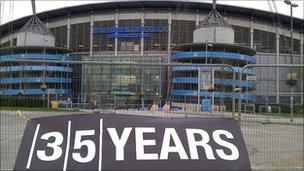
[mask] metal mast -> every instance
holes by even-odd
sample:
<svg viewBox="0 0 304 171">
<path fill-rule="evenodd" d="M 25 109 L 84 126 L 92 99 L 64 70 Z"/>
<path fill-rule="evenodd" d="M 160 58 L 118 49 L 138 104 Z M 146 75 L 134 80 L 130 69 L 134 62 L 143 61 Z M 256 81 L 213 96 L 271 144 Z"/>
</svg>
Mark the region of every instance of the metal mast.
<svg viewBox="0 0 304 171">
<path fill-rule="evenodd" d="M 36 13 L 35 0 L 31 0 L 32 8 L 33 14 L 35 17 Z"/>
</svg>

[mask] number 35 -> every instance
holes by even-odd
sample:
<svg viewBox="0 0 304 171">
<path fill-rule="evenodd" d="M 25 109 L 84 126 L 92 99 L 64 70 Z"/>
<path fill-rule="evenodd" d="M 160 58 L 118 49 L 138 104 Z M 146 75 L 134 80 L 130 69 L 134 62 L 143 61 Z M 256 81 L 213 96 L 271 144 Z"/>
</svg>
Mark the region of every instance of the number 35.
<svg viewBox="0 0 304 171">
<path fill-rule="evenodd" d="M 91 140 L 85 140 L 81 141 L 82 137 L 85 136 L 90 136 L 95 135 L 95 130 L 81 130 L 76 132 L 75 134 L 74 149 L 80 149 L 85 146 L 87 147 L 87 155 L 84 157 L 81 156 L 80 153 L 76 152 L 72 153 L 72 156 L 75 161 L 82 163 L 86 163 L 91 161 L 94 159 L 96 151 L 95 143 Z M 37 150 L 37 155 L 40 160 L 45 161 L 52 161 L 56 160 L 60 158 L 62 154 L 62 149 L 60 146 L 63 142 L 63 137 L 62 133 L 58 132 L 51 132 L 41 135 L 41 139 L 49 141 L 48 140 L 52 137 L 54 137 L 55 141 L 51 143 L 47 143 L 47 147 L 52 148 L 53 152 L 50 156 L 46 155 L 46 151 L 44 150 Z"/>
</svg>

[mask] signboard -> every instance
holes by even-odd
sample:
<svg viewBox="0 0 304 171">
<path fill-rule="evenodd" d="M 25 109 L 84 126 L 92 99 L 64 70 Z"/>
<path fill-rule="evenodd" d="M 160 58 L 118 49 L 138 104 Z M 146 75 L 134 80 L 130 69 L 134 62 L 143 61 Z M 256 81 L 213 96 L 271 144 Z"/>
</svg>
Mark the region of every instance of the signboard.
<svg viewBox="0 0 304 171">
<path fill-rule="evenodd" d="M 246 148 L 239 124 L 235 120 L 226 118 L 171 118 L 149 117 L 125 115 L 97 114 L 79 114 L 77 115 L 57 116 L 31 119 L 26 126 L 15 164 L 14 170 L 111 170 L 250 170 L 250 165 Z"/>
<path fill-rule="evenodd" d="M 97 27 L 93 27 L 91 31 L 94 34 L 107 34 L 109 38 L 142 38 L 151 37 L 151 33 L 167 32 L 168 31 L 168 27 L 166 26 L 146 26 L 138 25 L 138 26 L 131 27 L 133 26 L 128 26 L 120 27 L 122 26 L 112 27 L 107 27 L 101 28 Z"/>
</svg>

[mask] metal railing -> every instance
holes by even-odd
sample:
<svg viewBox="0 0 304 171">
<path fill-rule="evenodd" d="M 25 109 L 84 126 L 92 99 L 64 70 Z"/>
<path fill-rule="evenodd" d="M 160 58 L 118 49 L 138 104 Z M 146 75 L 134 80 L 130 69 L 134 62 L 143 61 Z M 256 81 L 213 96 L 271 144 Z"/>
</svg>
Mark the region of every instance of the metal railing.
<svg viewBox="0 0 304 171">
<path fill-rule="evenodd" d="M 12 170 L 25 126 L 27 118 L 45 117 L 49 116 L 96 113 L 101 114 L 113 113 L 119 115 L 127 114 L 132 115 L 163 117 L 227 117 L 239 119 L 251 164 L 253 170 L 303 170 L 304 166 L 303 161 L 303 135 L 304 131 L 303 116 L 303 104 L 301 100 L 304 94 L 301 90 L 293 92 L 295 99 L 292 103 L 272 103 L 270 95 L 266 97 L 262 96 L 263 92 L 256 93 L 259 87 L 253 88 L 244 84 L 236 84 L 245 81 L 243 71 L 248 68 L 256 69 L 260 67 L 275 68 L 304 67 L 303 65 L 246 65 L 240 71 L 229 65 L 215 64 L 164 63 L 134 62 L 81 61 L 55 61 L 33 60 L 19 60 L 20 64 L 32 63 L 36 64 L 57 65 L 63 64 L 73 68 L 74 74 L 70 76 L 73 84 L 61 85 L 47 85 L 57 89 L 71 89 L 70 94 L 59 94 L 54 91 L 46 91 L 49 95 L 43 94 L 28 95 L 26 90 L 14 96 L 4 96 L 4 90 L 15 87 L 1 87 L 1 112 L 0 116 L 1 122 L 1 165 L 0 170 Z M 229 85 L 219 81 L 211 90 L 198 90 L 200 86 L 198 71 L 204 68 L 213 68 L 215 71 L 214 78 L 230 80 Z M 211 100 L 211 110 L 205 110 L 202 104 Z M 254 100 L 244 99 L 246 92 L 255 95 Z M 174 82 L 172 78 L 190 78 L 196 79 L 185 79 L 180 82 Z M 281 98 L 289 98 L 288 92 L 280 92 Z M 257 77 L 255 84 L 262 84 L 266 82 Z M 258 110 L 261 105 L 266 106 L 266 110 L 262 112 Z M 179 72 L 172 68 L 189 67 Z M 30 85 L 19 83 L 22 88 Z M 294 114 L 290 120 L 292 108 Z M 239 100 L 237 108 L 235 100 Z M 197 98 L 199 91 L 201 99 Z M 282 110 L 275 110 L 276 106 Z M 174 92 L 173 90 L 184 90 Z M 270 112 L 268 106 L 272 108 Z"/>
</svg>

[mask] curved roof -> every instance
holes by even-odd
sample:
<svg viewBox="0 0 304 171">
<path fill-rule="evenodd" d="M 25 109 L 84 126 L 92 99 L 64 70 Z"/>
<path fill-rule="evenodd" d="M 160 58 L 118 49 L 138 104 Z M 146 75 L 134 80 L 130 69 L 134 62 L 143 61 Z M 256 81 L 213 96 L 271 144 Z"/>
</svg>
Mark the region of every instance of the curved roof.
<svg viewBox="0 0 304 171">
<path fill-rule="evenodd" d="M 107 2 L 68 7 L 43 12 L 36 15 L 43 21 L 49 20 L 60 17 L 64 17 L 70 15 L 72 16 L 86 13 L 97 12 L 113 12 L 113 10 L 120 11 L 137 9 L 138 10 L 153 9 L 164 10 L 168 11 L 168 9 L 174 12 L 180 11 L 181 12 L 186 11 L 185 8 L 189 12 L 201 11 L 205 11 L 207 13 L 212 10 L 212 4 L 199 2 L 194 2 L 182 0 L 164 1 L 156 0 L 134 1 L 136 0 L 124 1 L 115 1 L 111 2 Z M 217 5 L 217 10 L 223 15 L 246 18 L 261 21 L 259 22 L 273 23 L 272 13 L 265 11 L 240 7 L 225 5 Z M 12 25 L 14 31 L 18 30 L 29 20 L 31 16 L 27 16 L 13 21 Z M 302 19 L 294 18 L 294 29 L 298 31 L 303 31 L 304 26 L 304 22 Z M 282 27 L 289 28 L 290 24 L 290 17 L 285 15 L 279 14 L 280 19 Z M 7 23 L 1 26 L 2 35 L 8 34 L 9 32 L 10 23 Z"/>
</svg>

